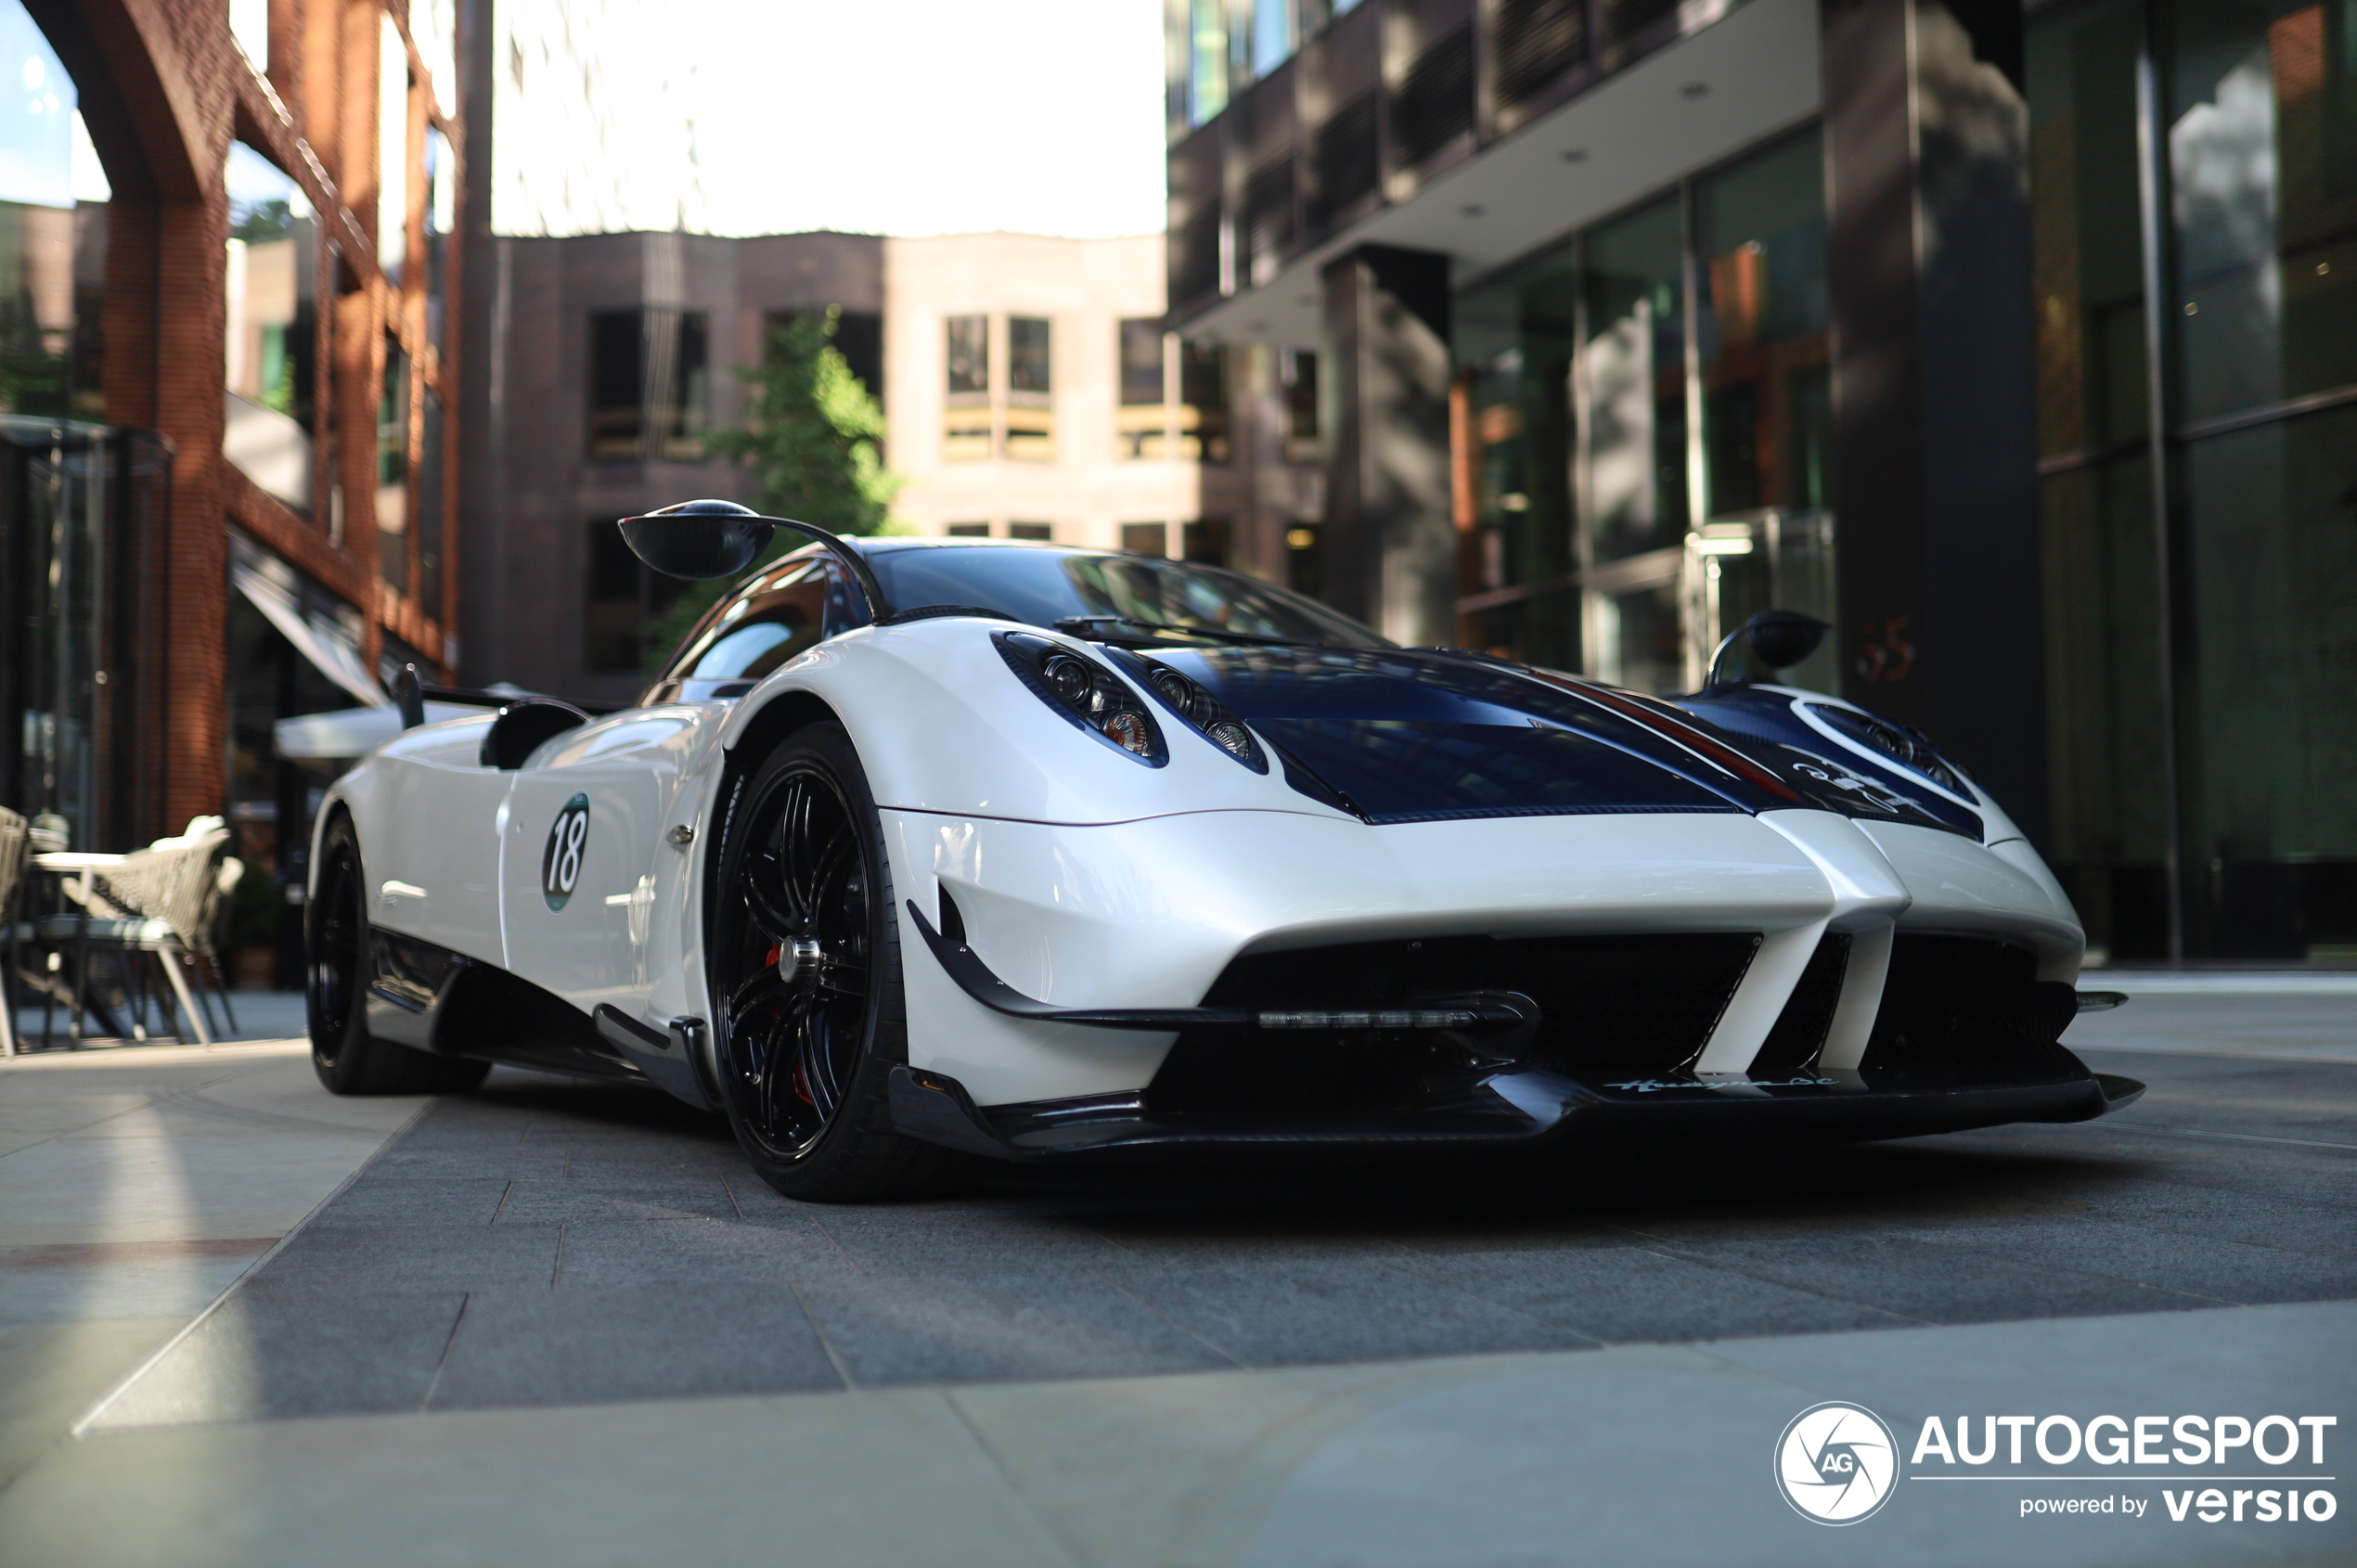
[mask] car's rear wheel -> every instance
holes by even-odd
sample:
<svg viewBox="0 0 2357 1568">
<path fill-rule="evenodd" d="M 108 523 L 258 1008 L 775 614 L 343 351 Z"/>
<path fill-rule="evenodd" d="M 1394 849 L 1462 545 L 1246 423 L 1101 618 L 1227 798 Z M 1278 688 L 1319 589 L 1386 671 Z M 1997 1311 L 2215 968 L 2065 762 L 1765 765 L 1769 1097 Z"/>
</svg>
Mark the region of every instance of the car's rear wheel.
<svg viewBox="0 0 2357 1568">
<path fill-rule="evenodd" d="M 339 816 L 323 835 L 316 893 L 308 908 L 307 1016 L 316 1074 L 328 1090 L 341 1096 L 461 1092 L 480 1085 L 489 1069 L 486 1062 L 433 1056 L 371 1036 L 366 1021 L 366 993 L 369 979 L 366 887 L 357 836 L 349 818 Z"/>
<path fill-rule="evenodd" d="M 707 948 L 715 999 L 715 1045 L 722 1098 L 737 1139 L 760 1176 L 786 1196 L 822 1202 L 874 1199 L 914 1189 L 939 1170 L 945 1152 L 894 1132 L 888 1106 L 888 1071 L 906 1055 L 906 1022 L 892 882 L 876 807 L 851 740 L 839 724 L 807 726 L 787 738 L 734 792 L 721 844 L 719 881 Z"/>
</svg>

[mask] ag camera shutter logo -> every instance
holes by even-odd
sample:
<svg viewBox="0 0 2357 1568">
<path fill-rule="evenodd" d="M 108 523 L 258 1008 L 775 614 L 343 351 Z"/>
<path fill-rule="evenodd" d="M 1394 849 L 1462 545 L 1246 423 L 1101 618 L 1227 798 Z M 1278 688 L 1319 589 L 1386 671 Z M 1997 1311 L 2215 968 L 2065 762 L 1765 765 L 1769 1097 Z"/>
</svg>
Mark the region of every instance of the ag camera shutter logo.
<svg viewBox="0 0 2357 1568">
<path fill-rule="evenodd" d="M 1889 1427 L 1869 1409 L 1844 1402 L 1825 1402 L 1804 1410 L 1790 1422 L 1777 1441 L 1773 1459 L 1775 1481 L 1785 1500 L 1802 1516 L 1819 1523 L 1838 1526 L 1858 1523 L 1881 1510 L 1895 1488 L 1900 1468 L 1898 1444 Z"/>
<path fill-rule="evenodd" d="M 589 800 L 586 793 L 575 793 L 558 815 L 551 829 L 544 854 L 542 883 L 545 903 L 551 912 L 563 909 L 578 884 L 586 853 L 589 816 Z"/>
</svg>

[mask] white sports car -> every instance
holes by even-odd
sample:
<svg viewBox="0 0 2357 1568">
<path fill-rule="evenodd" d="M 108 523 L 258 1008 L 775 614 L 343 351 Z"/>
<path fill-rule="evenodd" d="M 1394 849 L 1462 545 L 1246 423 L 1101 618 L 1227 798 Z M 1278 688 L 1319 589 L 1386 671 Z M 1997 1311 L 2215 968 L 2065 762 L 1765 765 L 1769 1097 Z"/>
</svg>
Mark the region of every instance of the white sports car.
<svg viewBox="0 0 2357 1568">
<path fill-rule="evenodd" d="M 1462 649 L 1398 648 L 1315 602 L 1217 569 L 1114 552 L 970 541 L 845 540 L 719 502 L 692 502 L 621 524 L 641 559 L 674 576 L 732 576 L 784 525 L 816 542 L 741 581 L 697 627 L 637 707 L 598 717 L 545 698 L 429 726 L 405 676 L 408 729 L 335 784 L 318 818 L 309 909 L 311 1029 L 319 1077 L 339 1094 L 467 1088 L 496 1060 L 654 1086 L 727 1116 L 751 1162 L 781 1192 L 823 1201 L 880 1195 L 922 1180 L 946 1152 L 1058 1161 L 1169 1145 L 1508 1145 L 1620 1131 L 1884 1137 L 2102 1114 L 2142 1086 L 2091 1072 L 2056 1040 L 2076 1012 L 2083 932 L 2062 889 L 1995 803 L 1917 736 L 1828 696 L 1722 681 L 1672 702 Z M 1774 611 L 1745 629 L 1769 665 L 1796 662 L 1822 627 Z"/>
</svg>

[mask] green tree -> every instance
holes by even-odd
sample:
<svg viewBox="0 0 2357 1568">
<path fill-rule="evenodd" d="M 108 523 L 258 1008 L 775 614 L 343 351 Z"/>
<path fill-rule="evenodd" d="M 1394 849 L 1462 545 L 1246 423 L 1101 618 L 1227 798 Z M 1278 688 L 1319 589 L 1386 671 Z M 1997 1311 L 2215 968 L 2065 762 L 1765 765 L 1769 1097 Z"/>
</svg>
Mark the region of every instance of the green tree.
<svg viewBox="0 0 2357 1568">
<path fill-rule="evenodd" d="M 822 313 L 801 312 L 768 331 L 764 362 L 737 370 L 750 393 L 745 426 L 709 437 L 707 449 L 750 467 L 756 483 L 755 508 L 766 514 L 806 521 L 842 534 L 864 535 L 895 532 L 889 503 L 906 482 L 884 469 L 880 450 L 885 426 L 881 406 L 833 343 L 841 311 L 831 306 Z M 699 619 L 731 585 L 719 581 L 687 585 L 647 627 L 646 654 L 650 669 L 664 661 Z M 762 564 L 808 543 L 807 539 L 781 530 Z"/>
</svg>

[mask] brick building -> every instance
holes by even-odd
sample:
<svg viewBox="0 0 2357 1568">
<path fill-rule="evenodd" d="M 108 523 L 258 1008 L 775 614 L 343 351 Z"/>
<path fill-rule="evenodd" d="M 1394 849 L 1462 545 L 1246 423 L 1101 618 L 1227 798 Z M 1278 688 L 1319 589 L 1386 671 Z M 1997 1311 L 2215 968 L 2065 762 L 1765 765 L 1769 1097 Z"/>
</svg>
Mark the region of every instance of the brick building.
<svg viewBox="0 0 2357 1568">
<path fill-rule="evenodd" d="M 291 878 L 309 790 L 270 749 L 272 719 L 363 700 L 390 663 L 412 659 L 434 675 L 455 662 L 454 451 L 441 426 L 456 389 L 456 336 L 444 331 L 460 248 L 455 0 L 0 0 L 0 70 L 27 95 L 0 108 L 0 593 L 9 598 L 0 662 L 0 804 L 65 816 L 77 848 L 122 849 L 205 812 L 232 811 L 247 859 Z"/>
</svg>

